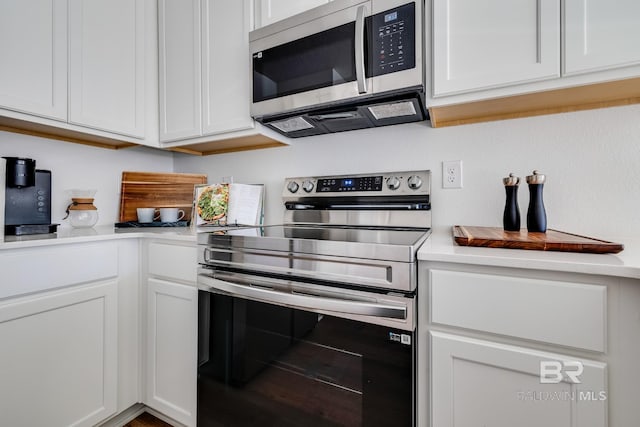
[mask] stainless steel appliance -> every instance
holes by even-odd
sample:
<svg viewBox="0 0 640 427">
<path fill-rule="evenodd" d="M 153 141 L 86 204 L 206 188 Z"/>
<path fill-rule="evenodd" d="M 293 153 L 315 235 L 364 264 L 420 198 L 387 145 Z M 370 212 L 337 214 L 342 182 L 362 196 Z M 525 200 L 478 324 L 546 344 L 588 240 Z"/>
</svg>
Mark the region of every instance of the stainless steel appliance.
<svg viewBox="0 0 640 427">
<path fill-rule="evenodd" d="M 54 233 L 58 224 L 51 224 L 51 171 L 36 169 L 36 161 L 32 159 L 13 157 L 6 157 L 6 170 L 4 227 L 6 235 L 22 235 Z"/>
<path fill-rule="evenodd" d="M 410 426 L 415 424 L 416 379 L 416 315 L 417 251 L 430 234 L 430 171 L 407 171 L 358 175 L 294 178 L 286 179 L 283 194 L 286 211 L 283 225 L 230 229 L 199 233 L 199 307 L 198 426 L 279 425 Z"/>
<path fill-rule="evenodd" d="M 250 50 L 252 57 L 252 95 L 251 114 L 258 121 L 289 137 L 297 137 L 424 120 L 429 116 L 424 101 L 424 66 L 423 49 L 424 25 L 423 0 L 337 0 L 254 31 L 250 33 Z"/>
</svg>

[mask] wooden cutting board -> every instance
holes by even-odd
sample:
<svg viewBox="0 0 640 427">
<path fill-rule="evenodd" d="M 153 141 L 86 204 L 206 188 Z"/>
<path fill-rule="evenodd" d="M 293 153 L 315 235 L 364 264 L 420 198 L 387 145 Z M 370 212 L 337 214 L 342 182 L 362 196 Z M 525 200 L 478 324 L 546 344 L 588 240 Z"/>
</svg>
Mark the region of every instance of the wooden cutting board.
<svg viewBox="0 0 640 427">
<path fill-rule="evenodd" d="M 465 246 L 537 250 L 594 253 L 617 253 L 623 250 L 624 246 L 620 244 L 550 229 L 546 233 L 534 232 L 529 232 L 525 229 L 518 231 L 505 231 L 499 227 L 461 226 L 457 225 L 452 228 L 455 241 L 460 245 Z"/>
<path fill-rule="evenodd" d="M 185 211 L 185 219 L 190 220 L 192 210 L 195 185 L 206 184 L 208 175 L 198 174 L 169 173 L 137 172 L 125 171 L 122 174 L 119 222 L 137 221 L 137 207 L 176 207 Z"/>
</svg>

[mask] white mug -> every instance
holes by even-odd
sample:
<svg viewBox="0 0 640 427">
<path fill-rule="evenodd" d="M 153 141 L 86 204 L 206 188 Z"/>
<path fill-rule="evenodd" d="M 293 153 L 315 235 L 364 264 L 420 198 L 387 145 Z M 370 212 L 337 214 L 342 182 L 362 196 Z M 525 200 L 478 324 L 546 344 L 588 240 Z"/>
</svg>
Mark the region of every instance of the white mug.
<svg viewBox="0 0 640 427">
<path fill-rule="evenodd" d="M 185 216 L 185 212 L 183 210 L 176 208 L 160 208 L 160 218 L 161 222 L 165 222 L 170 223 L 176 222 L 180 220 Z"/>
<path fill-rule="evenodd" d="M 154 208 L 137 208 L 137 212 L 138 222 L 141 223 L 150 223 L 159 218 L 159 215 L 160 214 L 156 215 L 156 209 Z"/>
</svg>

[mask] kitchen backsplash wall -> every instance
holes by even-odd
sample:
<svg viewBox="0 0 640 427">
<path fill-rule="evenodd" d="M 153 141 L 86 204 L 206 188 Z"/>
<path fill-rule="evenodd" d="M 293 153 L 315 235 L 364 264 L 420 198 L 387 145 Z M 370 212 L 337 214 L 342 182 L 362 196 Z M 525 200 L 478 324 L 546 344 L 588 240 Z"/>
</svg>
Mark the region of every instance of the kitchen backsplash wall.
<svg viewBox="0 0 640 427">
<path fill-rule="evenodd" d="M 609 239 L 627 235 L 640 236 L 640 105 L 629 106 L 437 129 L 432 129 L 425 123 L 396 126 L 293 140 L 293 146 L 203 157 L 177 154 L 141 147 L 118 150 L 108 150 L 0 131 L 0 156 L 16 156 L 36 158 L 38 168 L 53 170 L 52 220 L 66 227 L 69 221 L 61 221 L 70 200 L 64 191 L 73 188 L 97 188 L 96 201 L 100 216 L 100 224 L 110 224 L 118 220 L 121 174 L 123 170 L 202 173 L 208 174 L 211 182 L 230 176 L 240 183 L 264 183 L 266 187 L 266 223 L 278 223 L 282 217 L 281 195 L 283 179 L 290 176 L 337 174 L 413 169 L 432 169 L 433 226 L 470 225 L 500 226 L 505 199 L 501 178 L 512 172 L 523 178 L 535 168 L 548 175 L 544 193 L 549 227 Z M 463 160 L 463 190 L 442 190 L 442 160 Z M 519 202 L 521 214 L 525 218 L 528 201 L 527 184 L 519 186 Z"/>
<path fill-rule="evenodd" d="M 144 147 L 137 147 L 118 150 L 112 150 L 93 147 L 0 131 L 0 156 L 26 157 L 36 159 L 36 168 L 52 170 L 52 222 L 59 223 L 61 227 L 70 227 L 68 220 L 62 220 L 70 200 L 65 191 L 69 189 L 97 189 L 94 203 L 98 210 L 99 216 L 98 225 L 112 224 L 118 221 L 121 175 L 123 170 L 171 172 L 173 168 L 173 157 L 171 153 Z"/>
<path fill-rule="evenodd" d="M 418 169 L 431 169 L 433 174 L 432 184 L 433 226 L 468 225 L 501 226 L 505 195 L 501 179 L 511 172 L 523 178 L 536 169 L 547 175 L 544 193 L 549 228 L 609 239 L 630 235 L 640 237 L 640 116 L 640 105 L 628 106 L 436 129 L 430 128 L 425 123 L 396 126 L 299 139 L 287 147 L 203 157 L 175 154 L 174 168 L 176 172 L 206 173 L 213 182 L 232 175 L 236 183 L 264 183 L 266 187 L 266 223 L 278 223 L 282 217 L 281 192 L 284 177 Z M 442 189 L 442 160 L 463 160 L 463 189 Z M 519 204 L 522 217 L 526 218 L 529 192 L 525 183 L 519 190 Z"/>
</svg>

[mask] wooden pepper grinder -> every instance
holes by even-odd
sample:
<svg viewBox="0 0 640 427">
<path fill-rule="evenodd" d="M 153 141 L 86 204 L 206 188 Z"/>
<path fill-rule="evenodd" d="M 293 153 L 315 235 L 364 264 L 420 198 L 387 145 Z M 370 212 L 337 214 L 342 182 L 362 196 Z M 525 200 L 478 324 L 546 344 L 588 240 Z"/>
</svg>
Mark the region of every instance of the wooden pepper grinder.
<svg viewBox="0 0 640 427">
<path fill-rule="evenodd" d="M 517 198 L 518 187 L 520 182 L 520 177 L 515 177 L 513 173 L 510 173 L 508 177 L 502 179 L 505 187 L 506 196 L 506 200 L 503 217 L 503 227 L 505 231 L 519 231 L 521 226 L 520 213 Z"/>
<path fill-rule="evenodd" d="M 526 176 L 526 180 L 530 191 L 530 197 L 527 215 L 527 228 L 529 232 L 546 232 L 547 226 L 547 221 L 545 209 L 543 201 L 543 188 L 545 180 L 545 176 L 534 169 L 533 175 Z"/>
</svg>

